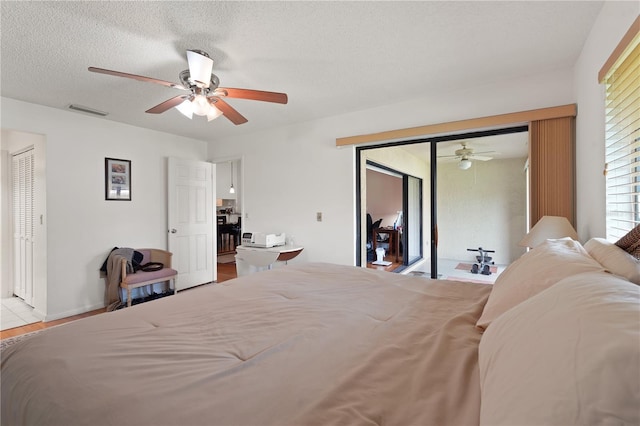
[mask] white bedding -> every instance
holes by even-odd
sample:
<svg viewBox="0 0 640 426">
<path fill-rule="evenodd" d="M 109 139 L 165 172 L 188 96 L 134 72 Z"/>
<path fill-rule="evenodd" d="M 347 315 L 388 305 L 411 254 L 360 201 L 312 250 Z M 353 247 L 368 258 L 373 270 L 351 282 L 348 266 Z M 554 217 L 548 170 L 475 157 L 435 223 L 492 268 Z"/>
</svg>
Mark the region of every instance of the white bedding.
<svg viewBox="0 0 640 426">
<path fill-rule="evenodd" d="M 477 356 L 481 333 L 475 326 L 492 287 L 481 284 L 432 280 L 352 267 L 323 264 L 311 264 L 281 268 L 236 279 L 53 328 L 6 349 L 2 355 L 2 424 L 171 425 L 258 425 L 329 424 L 450 425 L 479 424 L 480 392 Z"/>
</svg>

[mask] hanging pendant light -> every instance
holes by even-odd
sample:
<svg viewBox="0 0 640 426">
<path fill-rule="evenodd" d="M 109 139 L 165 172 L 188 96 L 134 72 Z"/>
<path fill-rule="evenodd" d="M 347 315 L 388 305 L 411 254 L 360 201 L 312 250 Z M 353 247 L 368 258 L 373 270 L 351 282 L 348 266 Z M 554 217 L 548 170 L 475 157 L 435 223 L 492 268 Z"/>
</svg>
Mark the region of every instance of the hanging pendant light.
<svg viewBox="0 0 640 426">
<path fill-rule="evenodd" d="M 233 162 L 231 162 L 231 184 L 229 192 L 230 194 L 234 194 L 235 192 L 235 190 L 233 184 Z"/>
</svg>

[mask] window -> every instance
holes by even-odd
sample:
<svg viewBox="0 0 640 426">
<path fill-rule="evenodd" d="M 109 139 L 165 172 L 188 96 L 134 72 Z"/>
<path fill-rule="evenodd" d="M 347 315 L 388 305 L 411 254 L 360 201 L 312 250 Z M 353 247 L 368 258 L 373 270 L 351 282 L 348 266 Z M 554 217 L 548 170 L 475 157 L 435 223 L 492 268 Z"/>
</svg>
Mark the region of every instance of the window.
<svg viewBox="0 0 640 426">
<path fill-rule="evenodd" d="M 599 76 L 605 85 L 606 96 L 605 101 L 605 128 L 606 218 L 607 238 L 612 241 L 616 241 L 640 223 L 640 35 L 638 31 L 639 24 L 637 19 L 634 24 L 612 56 Z"/>
</svg>

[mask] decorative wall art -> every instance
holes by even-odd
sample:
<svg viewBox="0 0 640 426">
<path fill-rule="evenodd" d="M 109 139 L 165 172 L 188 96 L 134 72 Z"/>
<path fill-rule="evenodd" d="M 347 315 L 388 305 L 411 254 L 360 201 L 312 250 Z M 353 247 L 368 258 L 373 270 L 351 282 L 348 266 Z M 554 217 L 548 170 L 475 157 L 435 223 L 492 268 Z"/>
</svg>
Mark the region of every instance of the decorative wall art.
<svg viewBox="0 0 640 426">
<path fill-rule="evenodd" d="M 105 158 L 105 200 L 116 200 L 131 201 L 131 161 L 111 158 Z"/>
</svg>

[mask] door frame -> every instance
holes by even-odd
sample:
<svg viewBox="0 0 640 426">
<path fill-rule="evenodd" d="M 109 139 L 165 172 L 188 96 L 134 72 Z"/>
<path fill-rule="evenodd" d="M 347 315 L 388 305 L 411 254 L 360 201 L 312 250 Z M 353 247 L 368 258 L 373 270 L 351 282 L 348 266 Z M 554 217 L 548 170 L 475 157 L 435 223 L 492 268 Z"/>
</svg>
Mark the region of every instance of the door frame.
<svg viewBox="0 0 640 426">
<path fill-rule="evenodd" d="M 0 238 L 2 245 L 0 252 L 0 283 L 0 292 L 3 297 L 11 297 L 13 293 L 13 218 L 12 159 L 13 155 L 34 148 L 34 205 L 33 211 L 34 229 L 33 276 L 34 284 L 31 305 L 34 309 L 32 313 L 39 318 L 43 319 L 47 318 L 47 295 L 48 291 L 47 272 L 47 238 L 46 167 L 46 149 L 47 139 L 46 135 L 10 129 L 2 128 L 0 155 L 0 181 L 4 189 L 0 191 L 2 199 L 0 217 Z"/>
<path fill-rule="evenodd" d="M 244 155 L 238 154 L 234 155 L 215 157 L 209 160 L 208 161 L 216 165 L 218 164 L 227 163 L 231 161 L 238 161 L 238 168 L 237 172 L 238 176 L 238 181 L 233 183 L 237 193 L 236 199 L 237 201 L 239 196 L 240 203 L 240 209 L 239 213 L 241 218 L 241 225 L 240 236 L 244 232 L 246 219 L 245 214 L 245 194 L 246 190 L 245 175 L 245 169 L 244 165 L 245 159 Z M 216 273 L 217 278 L 217 262 L 214 262 L 214 266 Z M 217 247 L 217 231 L 215 236 L 216 240 L 216 249 Z"/>
</svg>

